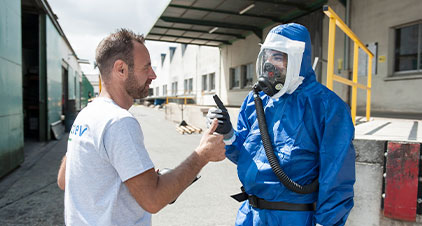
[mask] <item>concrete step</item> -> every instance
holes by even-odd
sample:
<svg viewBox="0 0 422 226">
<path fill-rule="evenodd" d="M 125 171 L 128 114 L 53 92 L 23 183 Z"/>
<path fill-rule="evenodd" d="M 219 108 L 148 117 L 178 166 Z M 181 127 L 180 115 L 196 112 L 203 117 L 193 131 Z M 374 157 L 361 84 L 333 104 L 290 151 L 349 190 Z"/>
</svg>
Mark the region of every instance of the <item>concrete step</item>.
<svg viewBox="0 0 422 226">
<path fill-rule="evenodd" d="M 366 118 L 359 115 L 356 119 L 355 135 L 355 139 L 382 140 L 396 141 L 417 142 L 422 143 L 422 120 L 399 119 L 395 118 L 391 118 L 371 117 L 369 121 L 366 121 Z"/>
</svg>

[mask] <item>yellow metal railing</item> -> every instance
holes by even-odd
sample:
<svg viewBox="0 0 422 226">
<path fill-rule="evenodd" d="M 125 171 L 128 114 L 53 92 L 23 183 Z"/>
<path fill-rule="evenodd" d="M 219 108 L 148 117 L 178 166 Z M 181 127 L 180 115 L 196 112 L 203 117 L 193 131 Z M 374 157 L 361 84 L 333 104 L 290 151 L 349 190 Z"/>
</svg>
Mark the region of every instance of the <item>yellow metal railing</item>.
<svg viewBox="0 0 422 226">
<path fill-rule="evenodd" d="M 168 104 L 170 99 L 174 99 L 178 100 L 181 99 L 185 100 L 182 102 L 186 105 L 188 101 L 186 100 L 194 100 L 194 98 L 192 97 L 166 97 L 166 104 Z"/>
<path fill-rule="evenodd" d="M 367 91 L 366 112 L 366 118 L 368 122 L 370 118 L 371 87 L 372 71 L 372 60 L 374 55 L 372 53 L 359 39 L 352 31 L 340 18 L 329 6 L 324 6 L 323 9 L 324 13 L 330 18 L 329 25 L 329 39 L 328 48 L 327 71 L 327 87 L 333 91 L 333 80 L 342 83 L 346 85 L 352 86 L 351 114 L 353 122 L 355 125 L 356 115 L 357 88 L 363 89 Z M 353 77 L 352 81 L 335 74 L 334 73 L 334 63 L 335 41 L 335 35 L 336 25 L 351 39 L 353 40 L 354 44 L 353 72 Z M 360 47 L 364 52 L 368 54 L 368 64 L 367 85 L 359 84 L 358 81 L 358 51 Z"/>
</svg>

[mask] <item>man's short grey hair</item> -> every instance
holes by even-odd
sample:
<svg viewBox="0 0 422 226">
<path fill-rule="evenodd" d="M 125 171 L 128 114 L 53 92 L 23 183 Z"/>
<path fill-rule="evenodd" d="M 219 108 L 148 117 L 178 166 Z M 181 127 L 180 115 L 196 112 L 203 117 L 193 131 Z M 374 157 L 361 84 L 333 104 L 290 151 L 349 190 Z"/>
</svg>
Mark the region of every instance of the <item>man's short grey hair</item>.
<svg viewBox="0 0 422 226">
<path fill-rule="evenodd" d="M 145 41 L 143 35 L 139 35 L 127 29 L 120 29 L 116 32 L 111 34 L 102 40 L 97 47 L 96 52 L 96 62 L 101 74 L 103 79 L 108 79 L 111 72 L 114 64 L 116 60 L 121 60 L 128 64 L 129 71 L 132 71 L 134 63 L 133 56 L 133 41 L 140 42 L 138 43 L 144 44 Z"/>
</svg>

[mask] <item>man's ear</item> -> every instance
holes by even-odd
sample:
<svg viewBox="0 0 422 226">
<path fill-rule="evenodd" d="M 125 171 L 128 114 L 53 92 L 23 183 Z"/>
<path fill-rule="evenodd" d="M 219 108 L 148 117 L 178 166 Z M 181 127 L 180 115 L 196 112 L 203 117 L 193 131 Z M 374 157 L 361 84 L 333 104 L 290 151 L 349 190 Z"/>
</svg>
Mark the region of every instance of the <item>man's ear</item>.
<svg viewBox="0 0 422 226">
<path fill-rule="evenodd" d="M 114 62 L 113 69 L 114 74 L 115 74 L 120 78 L 125 79 L 123 78 L 127 77 L 128 71 L 128 66 L 124 61 L 119 59 Z"/>
</svg>

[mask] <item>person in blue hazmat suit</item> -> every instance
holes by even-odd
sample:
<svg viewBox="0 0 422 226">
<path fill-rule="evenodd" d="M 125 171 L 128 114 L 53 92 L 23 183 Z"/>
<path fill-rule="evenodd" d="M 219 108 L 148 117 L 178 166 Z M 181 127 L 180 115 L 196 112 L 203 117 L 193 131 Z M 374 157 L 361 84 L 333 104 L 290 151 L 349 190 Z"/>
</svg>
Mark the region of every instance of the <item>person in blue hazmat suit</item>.
<svg viewBox="0 0 422 226">
<path fill-rule="evenodd" d="M 344 225 L 354 204 L 353 199 L 354 194 L 353 187 L 355 180 L 355 153 L 352 141 L 354 137 L 354 128 L 348 107 L 335 93 L 316 81 L 315 73 L 311 66 L 311 45 L 309 31 L 302 25 L 291 23 L 274 27 L 269 33 L 261 47 L 256 64 L 256 69 L 260 88 L 259 97 L 262 101 L 270 140 L 276 157 L 283 171 L 291 180 L 300 185 L 308 185 L 315 181 L 316 190 L 305 194 L 292 191 L 285 186 L 274 173 L 265 153 L 258 123 L 254 99 L 254 92 L 250 92 L 241 106 L 236 130 L 232 129 L 228 112 L 219 108 L 211 108 L 206 116 L 208 121 L 218 117 L 221 126 L 228 128 L 223 132 L 226 144 L 226 157 L 237 165 L 238 176 L 243 186 L 242 190 L 246 197 L 238 212 L 235 225 L 304 226 L 312 225 L 333 226 Z"/>
</svg>

